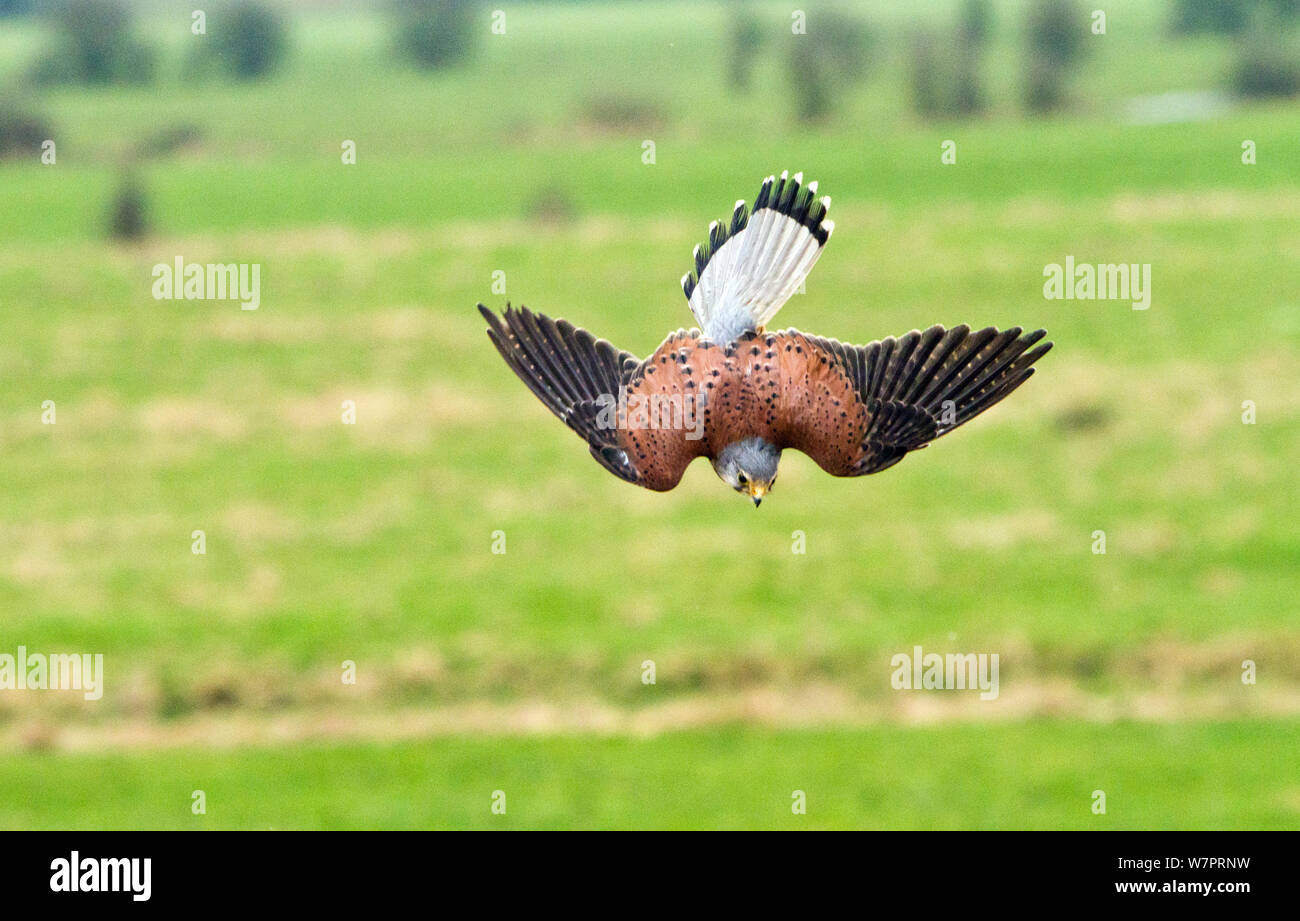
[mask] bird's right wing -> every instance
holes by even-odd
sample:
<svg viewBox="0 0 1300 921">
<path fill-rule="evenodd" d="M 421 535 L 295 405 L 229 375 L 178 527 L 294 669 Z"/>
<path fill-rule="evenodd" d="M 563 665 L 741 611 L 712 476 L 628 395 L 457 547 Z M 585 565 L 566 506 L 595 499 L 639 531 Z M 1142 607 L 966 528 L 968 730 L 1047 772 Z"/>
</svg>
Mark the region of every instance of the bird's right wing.
<svg viewBox="0 0 1300 921">
<path fill-rule="evenodd" d="M 502 317 L 480 304 L 478 309 L 489 324 L 488 335 L 507 364 L 548 409 L 588 442 L 593 457 L 615 475 L 630 482 L 638 482 L 640 475 L 619 444 L 617 426 L 609 424 L 608 405 L 611 398 L 616 402 L 622 385 L 624 364 L 636 365 L 636 357 L 563 320 L 558 321 L 524 308 L 516 310 L 508 305 Z"/>
</svg>

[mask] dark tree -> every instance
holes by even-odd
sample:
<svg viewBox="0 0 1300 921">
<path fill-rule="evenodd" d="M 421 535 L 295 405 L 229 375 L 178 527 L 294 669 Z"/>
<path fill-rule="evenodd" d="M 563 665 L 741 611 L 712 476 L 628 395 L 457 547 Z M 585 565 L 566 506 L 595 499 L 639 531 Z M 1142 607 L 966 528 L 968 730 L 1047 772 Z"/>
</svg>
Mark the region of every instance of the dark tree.
<svg viewBox="0 0 1300 921">
<path fill-rule="evenodd" d="M 423 69 L 434 69 L 456 65 L 468 57 L 474 46 L 475 16 L 480 7 L 472 0 L 405 0 L 396 5 L 397 15 L 398 45 L 408 58 Z M 486 30 L 487 25 L 485 21 L 477 24 Z"/>
<path fill-rule="evenodd" d="M 50 127 L 45 121 L 22 105 L 0 98 L 0 158 L 8 156 L 24 156 L 37 154 L 44 140 L 51 138 L 52 134 Z"/>
<path fill-rule="evenodd" d="M 0 0 L 0 18 L 13 17 L 27 14 L 33 11 L 34 6 L 32 0 Z"/>
<path fill-rule="evenodd" d="M 148 228 L 146 200 L 143 189 L 136 177 L 129 173 L 124 175 L 111 204 L 108 219 L 108 233 L 111 238 L 119 240 L 135 240 L 144 236 Z"/>
<path fill-rule="evenodd" d="M 807 36 L 796 36 L 790 53 L 789 64 L 794 90 L 797 116 L 801 121 L 814 122 L 822 119 L 831 113 L 832 106 L 832 94 L 828 72 L 828 62 L 820 55 L 816 46 L 805 40 Z"/>
<path fill-rule="evenodd" d="M 1228 35 L 1240 35 L 1255 27 L 1288 27 L 1300 20 L 1300 0 L 1174 0 L 1170 28 L 1174 34 L 1210 33 Z"/>
<path fill-rule="evenodd" d="M 1024 96 L 1026 105 L 1031 111 L 1043 112 L 1058 108 L 1065 100 L 1069 69 L 1082 54 L 1082 44 L 1088 33 L 1087 21 L 1079 12 L 1071 0 L 1036 0 L 1029 10 L 1026 26 L 1027 49 Z"/>
<path fill-rule="evenodd" d="M 36 65 L 31 74 L 33 81 L 44 83 L 67 83 L 78 82 L 95 84 L 145 82 L 153 76 L 155 60 L 154 51 L 133 38 L 131 17 L 128 7 L 119 0 L 62 0 L 47 9 L 54 28 L 55 45 Z"/>
<path fill-rule="evenodd" d="M 967 0 L 962 9 L 958 29 L 960 40 L 967 45 L 981 48 L 986 44 L 993 30 L 994 18 L 990 0 Z"/>
<path fill-rule="evenodd" d="M 733 9 L 730 26 L 729 73 L 732 88 L 742 92 L 747 91 L 750 87 L 753 63 L 758 57 L 763 36 L 760 22 L 750 9 L 741 4 L 736 4 Z"/>
<path fill-rule="evenodd" d="M 830 7 L 809 17 L 807 34 L 789 36 L 791 44 L 787 62 L 799 118 L 805 121 L 818 121 L 833 111 L 836 94 L 840 89 L 864 76 L 867 72 L 871 46 L 869 30 L 865 21 Z"/>
<path fill-rule="evenodd" d="M 941 68 L 943 59 L 939 51 L 939 39 L 935 32 L 923 28 L 913 34 L 910 47 L 909 78 L 913 106 L 918 114 L 928 117 L 934 117 L 944 113 L 946 109 L 946 82 Z"/>
<path fill-rule="evenodd" d="M 245 2 L 232 6 L 226 13 L 214 15 L 209 24 L 209 38 L 211 50 L 229 73 L 239 79 L 255 79 L 270 73 L 280 64 L 288 48 L 287 28 L 279 15 L 271 9 L 258 4 Z"/>
<path fill-rule="evenodd" d="M 1275 33 L 1261 31 L 1252 35 L 1243 43 L 1231 76 L 1231 84 L 1234 91 L 1243 96 L 1252 97 L 1287 97 L 1300 94 L 1300 57 L 1294 45 Z"/>
</svg>

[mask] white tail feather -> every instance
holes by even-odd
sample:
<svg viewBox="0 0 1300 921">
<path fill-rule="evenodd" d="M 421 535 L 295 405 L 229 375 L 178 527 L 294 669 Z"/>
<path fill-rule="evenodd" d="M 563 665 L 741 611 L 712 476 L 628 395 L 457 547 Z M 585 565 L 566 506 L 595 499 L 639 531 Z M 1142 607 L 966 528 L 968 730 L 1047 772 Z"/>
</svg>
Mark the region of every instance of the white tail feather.
<svg viewBox="0 0 1300 921">
<path fill-rule="evenodd" d="M 743 202 L 738 202 L 730 222 L 710 224 L 709 240 L 695 251 L 696 270 L 683 277 L 683 289 L 704 335 L 716 341 L 730 341 L 746 331 L 763 328 L 805 281 L 833 229 L 833 223 L 824 219 L 830 204 L 829 197 L 815 198 L 816 182 L 802 186 L 802 174 L 782 173 L 779 180 L 770 176 L 763 184 L 751 215 L 745 212 Z"/>
</svg>

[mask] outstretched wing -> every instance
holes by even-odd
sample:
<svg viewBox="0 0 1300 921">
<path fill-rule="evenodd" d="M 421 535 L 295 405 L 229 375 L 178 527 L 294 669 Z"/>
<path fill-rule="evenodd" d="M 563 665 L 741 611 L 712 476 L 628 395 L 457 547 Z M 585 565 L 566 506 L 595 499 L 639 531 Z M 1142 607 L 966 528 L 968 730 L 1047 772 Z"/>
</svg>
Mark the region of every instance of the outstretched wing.
<svg viewBox="0 0 1300 921">
<path fill-rule="evenodd" d="M 806 452 L 832 474 L 854 476 L 880 472 L 901 460 L 905 455 L 954 430 L 1005 398 L 1034 373 L 1033 364 L 1052 347 L 1051 341 L 1036 345 L 1045 335 L 1045 329 L 1022 335 L 1020 327 L 1000 331 L 992 327 L 973 332 L 965 324 L 948 330 L 938 324 L 923 332 L 917 331 L 860 346 L 847 345 L 831 339 L 808 336 L 792 330 L 784 334 L 811 345 L 815 363 L 823 355 L 846 377 L 858 404 L 847 418 L 861 419 L 857 450 L 850 456 L 818 457 L 824 435 L 811 427 L 795 428 L 789 446 Z M 801 408 L 800 419 L 839 418 L 840 414 L 827 407 L 812 405 Z"/>
<path fill-rule="evenodd" d="M 646 372 L 656 358 L 678 347 L 694 346 L 698 334 L 680 332 L 666 341 L 645 363 L 563 320 L 555 320 L 524 308 L 516 310 L 508 306 L 501 317 L 480 304 L 479 310 L 489 324 L 488 334 L 507 364 L 549 410 L 587 441 L 592 455 L 604 467 L 622 479 L 650 489 L 665 491 L 676 485 L 690 461 L 704 452 L 704 443 L 698 434 L 690 438 L 696 405 L 684 395 L 695 386 L 681 366 L 655 363 L 655 370 Z M 660 425 L 660 413 L 668 406 L 666 425 Z"/>
<path fill-rule="evenodd" d="M 640 476 L 618 443 L 618 430 L 600 415 L 611 397 L 617 402 L 625 364 L 636 365 L 634 356 L 563 320 L 557 321 L 524 308 L 517 310 L 507 305 L 504 315 L 500 317 L 480 303 L 477 308 L 489 324 L 488 335 L 507 364 L 549 410 L 588 442 L 593 457 L 615 475 L 634 483 Z"/>
</svg>

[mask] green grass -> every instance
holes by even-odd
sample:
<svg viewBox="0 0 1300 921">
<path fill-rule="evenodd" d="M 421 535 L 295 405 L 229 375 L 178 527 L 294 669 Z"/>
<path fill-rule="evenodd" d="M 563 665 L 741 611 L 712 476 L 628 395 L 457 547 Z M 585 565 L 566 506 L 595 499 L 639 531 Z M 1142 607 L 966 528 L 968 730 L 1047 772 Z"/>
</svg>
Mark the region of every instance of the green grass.
<svg viewBox="0 0 1300 921">
<path fill-rule="evenodd" d="M 440 739 L 397 745 L 302 746 L 293 750 L 179 751 L 156 755 L 36 756 L 0 765 L 0 826 L 32 828 L 300 829 L 588 828 L 935 829 L 1228 829 L 1293 827 L 1300 767 L 1300 726 L 1261 724 L 1162 726 L 1127 724 L 1105 726 L 1034 722 L 1015 726 L 758 733 L 736 728 L 668 735 L 648 740 L 594 737 Z M 191 814 L 193 791 L 205 792 L 206 814 Z M 1106 793 L 1104 816 L 1091 811 L 1097 789 Z M 793 813 L 794 792 L 805 793 L 806 815 Z M 505 793 L 505 814 L 490 811 L 496 791 Z M 81 793 L 87 777 L 95 778 L 96 794 L 89 802 Z"/>
<path fill-rule="evenodd" d="M 782 59 L 789 10 L 765 3 L 770 44 L 747 95 L 725 89 L 725 7 L 675 3 L 527 5 L 509 12 L 508 33 L 465 69 L 426 77 L 391 61 L 384 24 L 371 14 L 313 10 L 298 16 L 292 61 L 265 84 L 192 83 L 182 76 L 185 42 L 155 10 L 140 27 L 167 47 L 159 86 L 56 89 L 30 99 L 55 124 L 59 163 L 0 162 L 0 478 L 0 649 L 103 652 L 108 681 L 103 701 L 0 692 L 0 738 L 21 751 L 0 768 L 0 825 L 187 827 L 189 790 L 209 789 L 212 827 L 490 826 L 488 793 L 510 790 L 509 826 L 1093 827 L 1088 794 L 1113 789 L 1108 827 L 1238 827 L 1295 825 L 1294 715 L 1300 686 L 1299 501 L 1290 464 L 1300 452 L 1300 244 L 1294 103 L 1237 104 L 1212 121 L 1144 128 L 1123 121 L 1130 95 L 1217 86 L 1232 49 L 1213 39 L 1165 42 L 1161 2 L 1116 11 L 1074 80 L 1075 108 L 1049 120 L 1027 120 L 1017 106 L 1020 4 L 1001 4 L 987 77 L 996 105 L 985 119 L 927 124 L 908 112 L 902 74 L 910 12 L 882 1 L 863 7 L 879 33 L 878 60 L 825 124 L 796 121 Z M 835 239 L 779 323 L 859 342 L 939 322 L 1047 327 L 1057 344 L 1034 381 L 990 414 L 877 478 L 832 480 L 799 455 L 785 458 L 780 487 L 757 513 L 698 464 L 675 493 L 651 496 L 610 478 L 499 362 L 472 305 L 510 300 L 567 318 L 641 355 L 690 318 L 677 284 L 709 222 L 780 168 L 802 169 L 834 198 Z M 212 721 L 246 743 L 276 722 L 382 728 L 402 711 L 541 703 L 565 712 L 594 702 L 668 730 L 654 738 L 477 736 L 473 720 L 434 741 L 192 750 L 153 745 Z M 890 655 L 913 647 L 1001 654 L 1004 698 L 989 720 L 924 729 L 888 685 Z M 151 132 L 180 122 L 199 126 L 198 148 L 142 165 L 155 233 L 136 245 L 106 243 L 102 228 L 122 157 Z M 150 268 L 175 259 L 262 264 L 262 306 L 152 300 Z M 1065 259 L 1153 264 L 1153 306 L 1044 300 L 1042 267 Z M 892 724 L 873 730 L 779 731 L 759 715 L 722 731 L 675 731 L 671 707 L 730 706 L 819 698 L 850 728 L 865 711 Z M 0 35 L 0 75 L 13 76 L 44 41 L 41 26 L 14 21 Z M 654 115 L 645 126 L 594 125 L 592 101 L 632 98 Z M 536 220 L 537 200 L 550 188 L 572 204 L 573 220 Z M 809 790 L 809 816 L 789 816 L 789 789 Z M 943 22 L 955 5 L 933 2 L 915 15 Z M 341 139 L 358 141 L 357 166 L 339 163 Z M 957 140 L 958 165 L 940 165 L 939 143 Z M 1259 165 L 1240 164 L 1242 139 L 1258 142 Z M 342 661 L 357 662 L 358 685 L 339 684 Z M 192 530 L 207 532 L 207 555 L 190 554 Z M 1259 685 L 1239 681 L 1245 659 L 1258 663 Z M 639 681 L 645 659 L 659 670 L 652 692 Z M 58 424 L 41 425 L 42 401 L 56 401 Z M 339 422 L 346 399 L 357 401 L 357 425 Z M 1257 424 L 1241 424 L 1242 401 L 1257 403 Z M 1107 531 L 1107 555 L 1092 553 L 1093 531 Z M 657 163 L 640 162 L 645 138 L 656 140 Z"/>
</svg>

